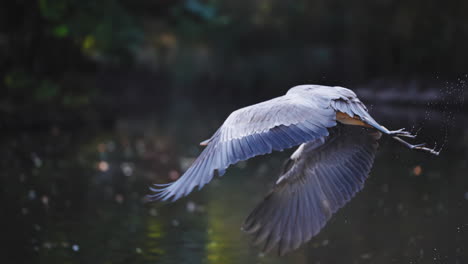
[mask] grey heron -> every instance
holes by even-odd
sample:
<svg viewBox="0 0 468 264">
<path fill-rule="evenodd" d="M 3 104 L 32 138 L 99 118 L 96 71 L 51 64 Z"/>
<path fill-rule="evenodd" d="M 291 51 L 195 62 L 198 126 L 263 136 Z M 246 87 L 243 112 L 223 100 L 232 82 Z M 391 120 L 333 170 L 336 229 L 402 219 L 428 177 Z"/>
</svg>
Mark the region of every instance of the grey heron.
<svg viewBox="0 0 468 264">
<path fill-rule="evenodd" d="M 149 196 L 149 200 L 176 200 L 191 193 L 194 188 L 200 189 L 215 176 L 222 176 L 230 165 L 256 156 L 286 149 L 299 145 L 298 149 L 293 153 L 272 190 L 266 197 L 251 213 L 244 222 L 243 230 L 254 235 L 255 243 L 264 245 L 264 252 L 277 247 L 280 255 L 297 248 L 318 233 L 334 213 L 348 202 L 363 186 L 373 164 L 378 140 L 382 134 L 388 135 L 409 148 L 428 152 L 438 156 L 439 152 L 422 144 L 412 145 L 401 137 L 416 138 L 405 129 L 389 130 L 373 119 L 365 106 L 352 90 L 342 87 L 334 87 L 315 85 L 300 85 L 289 89 L 285 95 L 234 111 L 212 137 L 200 143 L 205 149 L 181 177 L 173 183 L 157 185 L 150 189 L 155 192 Z"/>
</svg>

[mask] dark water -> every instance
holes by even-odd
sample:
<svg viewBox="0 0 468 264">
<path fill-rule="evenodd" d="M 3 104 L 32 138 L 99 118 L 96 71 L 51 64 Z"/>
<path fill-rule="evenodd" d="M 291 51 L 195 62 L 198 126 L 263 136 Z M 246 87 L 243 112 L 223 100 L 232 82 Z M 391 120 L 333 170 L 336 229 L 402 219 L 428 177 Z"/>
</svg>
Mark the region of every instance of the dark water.
<svg viewBox="0 0 468 264">
<path fill-rule="evenodd" d="M 0 141 L 1 182 L 3 259 L 11 263 L 282 263 L 408 263 L 468 263 L 468 168 L 468 130 L 467 119 L 459 113 L 453 121 L 447 112 L 430 112 L 403 108 L 374 113 L 376 118 L 390 128 L 421 126 L 420 141 L 445 143 L 440 157 L 408 150 L 384 136 L 370 177 L 363 191 L 333 217 L 320 234 L 298 250 L 282 258 L 272 255 L 263 256 L 240 229 L 243 219 L 274 183 L 283 160 L 291 151 L 256 158 L 230 168 L 223 178 L 215 180 L 205 188 L 173 204 L 145 203 L 144 198 L 149 182 L 165 182 L 178 177 L 200 150 L 197 143 L 209 137 L 228 112 L 211 118 L 195 113 L 170 118 L 154 115 L 122 117 L 109 129 L 94 125 L 66 128 L 55 126 L 43 128 L 3 131 Z"/>
</svg>

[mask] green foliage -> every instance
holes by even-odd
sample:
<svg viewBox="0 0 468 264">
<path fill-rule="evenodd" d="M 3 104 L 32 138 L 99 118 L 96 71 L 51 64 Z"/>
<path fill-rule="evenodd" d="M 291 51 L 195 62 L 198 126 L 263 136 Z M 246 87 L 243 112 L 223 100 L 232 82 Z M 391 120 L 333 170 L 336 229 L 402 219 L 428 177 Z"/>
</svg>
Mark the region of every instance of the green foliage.
<svg viewBox="0 0 468 264">
<path fill-rule="evenodd" d="M 63 24 L 60 25 L 56 26 L 52 29 L 52 31 L 54 36 L 58 38 L 62 38 L 67 37 L 69 33 L 69 29 L 67 25 Z"/>
<path fill-rule="evenodd" d="M 68 73 L 88 71 L 84 65 L 90 66 L 96 63 L 101 63 L 117 65 L 131 63 L 135 52 L 143 40 L 143 33 L 135 18 L 123 4 L 126 1 L 105 0 L 101 1 L 87 0 L 37 0 L 34 7 L 29 1 L 21 1 L 9 5 L 15 8 L 11 10 L 12 16 L 2 16 L 13 27 L 4 35 L 0 26 L 0 41 L 4 38 L 6 45 L 0 46 L 1 50 L 0 54 L 9 54 L 6 60 L 0 60 L 0 75 L 2 79 L 1 85 L 5 87 L 2 100 L 0 100 L 1 108 L 13 111 L 26 107 L 31 108 L 46 104 L 57 107 L 74 108 L 89 105 L 92 97 L 96 95 L 96 89 L 92 86 L 80 87 L 63 78 Z M 18 13 L 26 17 L 17 16 L 12 12 L 23 10 Z M 15 28 L 16 25 L 20 25 L 24 22 L 24 26 Z M 0 16 L 4 15 L 4 11 L 0 11 Z M 27 36 L 22 39 L 15 36 Z"/>
<path fill-rule="evenodd" d="M 422 7 L 418 1 L 380 1 L 354 2 L 350 1 L 264 0 L 253 1 L 189 0 L 44 0 L 30 1 L 6 1 L 0 13 L 0 75 L 6 88 L 3 98 L 15 98 L 13 105 L 25 97 L 40 105 L 47 103 L 73 107 L 91 102 L 94 94 L 102 88 L 91 85 L 74 85 L 73 81 L 63 79 L 67 73 L 84 73 L 93 76 L 97 68 L 104 69 L 110 67 L 130 71 L 135 65 L 156 71 L 173 85 L 157 92 L 172 99 L 218 94 L 231 94 L 240 98 L 251 98 L 263 94 L 252 88 L 261 86 L 278 94 L 285 88 L 298 83 L 317 82 L 328 84 L 353 84 L 387 76 L 407 76 L 439 73 L 454 74 L 465 73 L 468 63 L 465 58 L 468 42 L 467 17 L 463 11 L 468 8 L 468 2 L 459 1 L 442 3 L 434 0 L 426 1 Z"/>
<path fill-rule="evenodd" d="M 133 16 L 122 6 L 121 1 L 105 0 L 101 1 L 87 0 L 38 0 L 40 15 L 48 22 L 46 31 L 49 31 L 54 37 L 61 38 L 69 37 L 82 48 L 83 54 L 92 58 L 112 62 L 121 62 L 130 58 L 143 39 L 143 34 L 140 28 L 136 23 Z"/>
<path fill-rule="evenodd" d="M 17 90 L 22 90 L 29 89 L 34 83 L 34 79 L 24 71 L 18 71 L 13 71 L 6 74 L 4 78 L 4 84 L 7 90 L 11 92 Z"/>
<path fill-rule="evenodd" d="M 91 100 L 91 97 L 96 96 L 95 91 L 91 88 L 75 91 L 53 80 L 45 78 L 37 78 L 23 71 L 13 71 L 6 74 L 3 81 L 6 90 L 4 94 L 14 105 L 9 107 L 13 110 L 17 110 L 26 106 L 33 107 L 36 105 L 53 104 L 60 107 L 69 108 L 76 108 L 85 106 L 90 104 Z"/>
<path fill-rule="evenodd" d="M 87 105 L 90 103 L 90 97 L 87 95 L 75 95 L 69 94 L 62 97 L 62 104 L 67 107 L 70 107 L 75 108 Z"/>
<path fill-rule="evenodd" d="M 207 4 L 204 4 L 197 0 L 186 0 L 184 6 L 186 9 L 202 18 L 206 20 L 212 20 L 214 19 L 216 15 L 216 11 L 214 7 Z"/>
<path fill-rule="evenodd" d="M 34 92 L 35 92 L 34 98 L 39 102 L 49 102 L 51 101 L 59 95 L 60 90 L 60 86 L 48 80 L 42 80 L 36 88 Z"/>
<path fill-rule="evenodd" d="M 69 8 L 70 2 L 69 0 L 39 0 L 39 6 L 41 14 L 45 19 L 53 21 L 57 21 L 63 19 L 68 8 Z"/>
</svg>

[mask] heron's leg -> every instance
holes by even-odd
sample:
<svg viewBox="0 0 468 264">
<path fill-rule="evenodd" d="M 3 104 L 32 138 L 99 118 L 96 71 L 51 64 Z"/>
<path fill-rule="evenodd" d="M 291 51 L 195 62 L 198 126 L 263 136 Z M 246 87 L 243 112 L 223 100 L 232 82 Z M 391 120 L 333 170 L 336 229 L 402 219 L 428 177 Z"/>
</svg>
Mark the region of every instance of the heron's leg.
<svg viewBox="0 0 468 264">
<path fill-rule="evenodd" d="M 404 128 L 392 131 L 391 131 L 377 123 L 376 121 L 371 118 L 369 118 L 363 117 L 362 120 L 366 123 L 370 125 L 383 133 L 389 135 L 393 138 L 407 147 L 411 149 L 414 149 L 428 152 L 435 155 L 439 155 L 440 151 L 436 151 L 435 148 L 427 148 L 425 143 L 421 144 L 416 144 L 414 145 L 400 138 L 401 137 L 415 138 L 416 136 L 405 130 Z"/>
<path fill-rule="evenodd" d="M 393 136 L 391 137 L 404 145 L 409 148 L 428 152 L 435 155 L 439 155 L 440 151 L 441 150 L 437 151 L 435 150 L 435 146 L 433 149 L 425 147 L 427 143 L 417 144 L 414 145 L 402 139 L 397 136 Z"/>
<path fill-rule="evenodd" d="M 417 136 L 412 134 L 408 131 L 404 131 L 406 130 L 403 128 L 396 130 L 392 130 L 394 131 L 389 130 L 385 127 L 379 124 L 374 120 L 370 118 L 362 117 L 361 116 L 362 120 L 363 121 L 381 132 L 388 135 L 405 137 L 414 138 Z"/>
<path fill-rule="evenodd" d="M 389 131 L 389 135 L 393 135 L 402 137 L 415 138 L 416 138 L 416 135 L 411 134 L 409 131 L 405 131 L 405 128 L 402 128 L 397 130 L 391 131 Z"/>
</svg>

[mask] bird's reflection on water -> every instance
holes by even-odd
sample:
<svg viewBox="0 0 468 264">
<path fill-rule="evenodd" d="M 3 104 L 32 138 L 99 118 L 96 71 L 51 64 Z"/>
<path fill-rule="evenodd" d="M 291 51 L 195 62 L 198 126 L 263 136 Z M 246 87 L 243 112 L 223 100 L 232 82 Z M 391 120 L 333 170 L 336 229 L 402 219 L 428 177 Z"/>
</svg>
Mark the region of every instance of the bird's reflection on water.
<svg viewBox="0 0 468 264">
<path fill-rule="evenodd" d="M 347 205 L 333 217 L 319 235 L 298 250 L 281 258 L 274 255 L 261 255 L 258 248 L 253 247 L 249 238 L 240 228 L 245 216 L 263 197 L 277 179 L 282 162 L 291 152 L 281 152 L 267 158 L 261 157 L 236 165 L 221 179 L 216 179 L 203 190 L 172 204 L 144 202 L 148 182 L 175 180 L 200 150 L 195 143 L 212 133 L 214 127 L 224 116 L 201 122 L 202 117 L 194 117 L 192 122 L 154 122 L 154 115 L 145 119 L 124 118 L 113 129 L 87 127 L 72 131 L 58 127 L 31 132 L 11 131 L 1 137 L 3 215 L 2 219 L 8 259 L 13 262 L 76 263 L 282 263 L 286 261 L 297 263 L 449 263 L 465 263 L 468 240 L 468 184 L 467 169 L 468 129 L 462 116 L 450 130 L 449 139 L 439 157 L 411 151 L 382 138 L 373 168 L 363 190 Z M 438 120 L 427 120 L 419 137 L 433 141 L 446 135 Z M 411 121 L 386 120 L 385 125 L 402 128 Z"/>
</svg>

